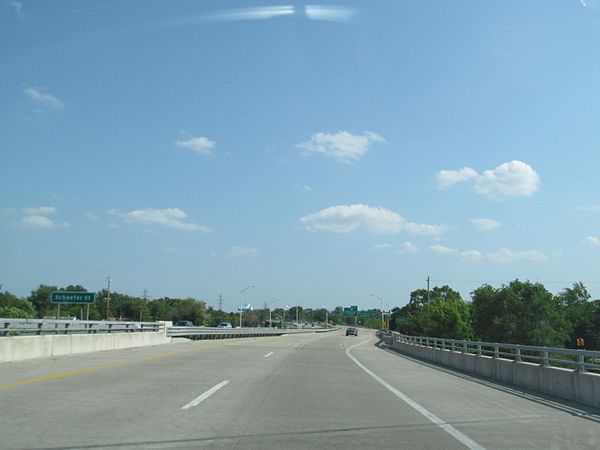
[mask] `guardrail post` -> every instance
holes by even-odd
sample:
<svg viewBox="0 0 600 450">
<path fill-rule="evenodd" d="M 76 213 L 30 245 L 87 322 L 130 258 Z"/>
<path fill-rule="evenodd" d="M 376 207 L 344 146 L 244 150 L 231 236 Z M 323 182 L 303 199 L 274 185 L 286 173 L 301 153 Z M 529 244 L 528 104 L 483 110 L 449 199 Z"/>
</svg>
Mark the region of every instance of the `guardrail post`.
<svg viewBox="0 0 600 450">
<path fill-rule="evenodd" d="M 577 357 L 577 372 L 580 373 L 585 372 L 585 365 L 584 354 L 578 354 Z"/>
<path fill-rule="evenodd" d="M 521 350 L 519 346 L 517 346 L 515 350 L 515 360 L 516 362 L 520 362 L 522 361 L 521 354 Z"/>
<path fill-rule="evenodd" d="M 453 339 L 451 342 L 451 351 L 454 352 L 455 352 L 456 348 L 455 347 L 455 342 Z"/>
<path fill-rule="evenodd" d="M 66 323 L 65 326 L 64 334 L 68 334 L 68 329 L 70 325 L 70 323 Z"/>
<path fill-rule="evenodd" d="M 482 354 L 482 346 L 479 342 L 477 345 L 477 356 L 481 356 Z"/>
<path fill-rule="evenodd" d="M 39 323 L 38 321 L 36 333 L 37 335 L 41 335 L 42 333 L 43 322 L 40 321 Z"/>
<path fill-rule="evenodd" d="M 499 346 L 498 344 L 494 344 L 494 349 L 493 358 L 497 359 L 498 357 L 499 359 Z"/>
<path fill-rule="evenodd" d="M 467 353 L 468 351 L 468 346 L 467 341 L 463 341 L 462 349 L 462 353 Z"/>
<path fill-rule="evenodd" d="M 5 336 L 8 336 L 9 334 L 9 332 L 10 322 L 4 322 L 3 330 L 2 334 Z"/>
<path fill-rule="evenodd" d="M 543 351 L 543 365 L 544 367 L 548 367 L 550 365 L 549 358 L 549 352 L 547 351 Z"/>
<path fill-rule="evenodd" d="M 114 324 L 109 324 L 108 327 L 108 333 L 111 333 L 113 325 Z"/>
<path fill-rule="evenodd" d="M 444 350 L 446 349 L 446 339 L 442 339 L 441 342 L 441 349 Z"/>
</svg>

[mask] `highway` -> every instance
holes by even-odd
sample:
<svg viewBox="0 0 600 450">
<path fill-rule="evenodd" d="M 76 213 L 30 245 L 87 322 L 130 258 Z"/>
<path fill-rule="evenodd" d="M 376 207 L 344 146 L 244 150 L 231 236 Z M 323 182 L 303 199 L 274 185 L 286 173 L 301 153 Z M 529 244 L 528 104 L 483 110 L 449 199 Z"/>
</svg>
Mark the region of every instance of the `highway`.
<svg viewBox="0 0 600 450">
<path fill-rule="evenodd" d="M 166 345 L 0 364 L 0 448 L 13 449 L 51 448 L 112 449 L 145 448 L 286 449 L 340 448 L 473 449 L 554 449 L 600 448 L 600 411 L 534 395 L 407 358 L 376 345 L 378 341 L 373 331 L 361 330 L 358 337 L 346 337 L 343 330 L 330 333 L 209 341 L 187 341 Z"/>
</svg>

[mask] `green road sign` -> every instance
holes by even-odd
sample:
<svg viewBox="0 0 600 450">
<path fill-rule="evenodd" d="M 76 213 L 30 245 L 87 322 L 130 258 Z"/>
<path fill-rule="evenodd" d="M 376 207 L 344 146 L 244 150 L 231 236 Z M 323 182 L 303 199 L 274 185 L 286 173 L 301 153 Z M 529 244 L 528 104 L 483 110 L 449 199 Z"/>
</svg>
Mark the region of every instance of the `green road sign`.
<svg viewBox="0 0 600 450">
<path fill-rule="evenodd" d="M 93 304 L 95 301 L 95 293 L 81 292 L 51 292 L 51 303 L 60 304 Z"/>
<path fill-rule="evenodd" d="M 374 317 L 378 316 L 378 315 L 377 311 L 373 310 L 369 310 L 365 311 L 358 311 L 358 317 Z"/>
<path fill-rule="evenodd" d="M 395 318 L 396 325 L 399 326 L 403 325 L 406 322 L 407 318 L 407 317 L 402 316 Z"/>
<path fill-rule="evenodd" d="M 351 316 L 353 317 L 357 315 L 358 308 L 355 304 L 354 306 L 346 307 L 344 309 L 344 315 L 347 316 Z"/>
</svg>

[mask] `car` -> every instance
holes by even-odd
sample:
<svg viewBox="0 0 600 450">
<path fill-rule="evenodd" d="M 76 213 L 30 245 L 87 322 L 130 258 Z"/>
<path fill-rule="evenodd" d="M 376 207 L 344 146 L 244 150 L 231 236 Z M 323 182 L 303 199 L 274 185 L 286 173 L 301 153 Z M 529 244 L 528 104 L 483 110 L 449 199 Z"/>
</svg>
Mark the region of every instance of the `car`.
<svg viewBox="0 0 600 450">
<path fill-rule="evenodd" d="M 358 331 L 357 329 L 353 327 L 348 327 L 346 331 L 346 336 L 353 335 L 353 336 L 357 336 L 358 335 Z"/>
<path fill-rule="evenodd" d="M 227 322 L 222 322 L 217 325 L 217 328 L 233 328 L 231 323 Z"/>
<path fill-rule="evenodd" d="M 194 326 L 192 322 L 191 321 L 184 320 L 176 322 L 175 326 L 180 327 L 190 327 Z"/>
</svg>

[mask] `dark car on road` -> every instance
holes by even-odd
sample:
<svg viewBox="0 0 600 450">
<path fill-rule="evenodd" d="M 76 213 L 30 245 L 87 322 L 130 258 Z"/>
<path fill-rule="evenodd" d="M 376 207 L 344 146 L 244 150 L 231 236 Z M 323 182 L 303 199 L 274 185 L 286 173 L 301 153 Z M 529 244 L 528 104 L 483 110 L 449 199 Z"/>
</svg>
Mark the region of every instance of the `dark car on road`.
<svg viewBox="0 0 600 450">
<path fill-rule="evenodd" d="M 356 328 L 350 327 L 346 329 L 346 336 L 353 335 L 353 336 L 357 336 L 358 334 L 358 330 Z"/>
</svg>

